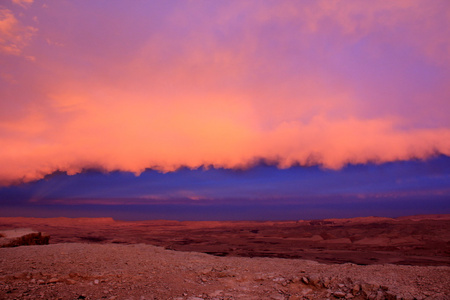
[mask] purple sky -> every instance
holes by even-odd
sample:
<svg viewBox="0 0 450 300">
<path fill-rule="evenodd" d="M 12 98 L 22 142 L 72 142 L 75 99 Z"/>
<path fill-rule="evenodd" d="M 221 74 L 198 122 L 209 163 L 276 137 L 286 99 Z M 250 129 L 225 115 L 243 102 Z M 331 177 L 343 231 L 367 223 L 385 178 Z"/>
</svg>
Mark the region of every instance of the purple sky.
<svg viewBox="0 0 450 300">
<path fill-rule="evenodd" d="M 449 212 L 450 100 L 450 2 L 446 0 L 368 1 L 58 1 L 11 0 L 0 3 L 0 205 L 3 215 L 107 214 L 116 216 L 130 208 L 136 218 L 270 218 L 270 212 L 278 211 L 276 218 L 288 218 L 313 216 L 399 215 L 413 213 Z"/>
</svg>

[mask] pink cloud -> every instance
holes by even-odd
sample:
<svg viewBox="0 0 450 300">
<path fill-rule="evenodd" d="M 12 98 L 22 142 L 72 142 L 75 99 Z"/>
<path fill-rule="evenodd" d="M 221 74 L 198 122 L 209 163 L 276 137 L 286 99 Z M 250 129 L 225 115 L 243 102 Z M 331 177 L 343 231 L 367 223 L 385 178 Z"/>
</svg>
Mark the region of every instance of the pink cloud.
<svg viewBox="0 0 450 300">
<path fill-rule="evenodd" d="M 149 167 L 169 172 L 183 166 L 194 168 L 204 165 L 229 168 L 249 167 L 258 157 L 276 161 L 281 168 L 296 164 L 319 164 L 329 168 L 339 168 L 348 163 L 380 162 L 428 157 L 437 153 L 450 155 L 450 126 L 447 115 L 449 90 L 447 76 L 450 70 L 450 62 L 444 53 L 448 47 L 449 12 L 444 1 L 429 2 L 423 1 L 392 2 L 376 1 L 363 5 L 359 1 L 298 3 L 289 1 L 242 3 L 238 1 L 224 4 L 202 3 L 158 7 L 110 6 L 103 9 L 74 2 L 69 10 L 63 2 L 46 8 L 35 8 L 30 18 L 37 16 L 40 21 L 38 32 L 20 24 L 10 9 L 2 9 L 3 19 L 0 30 L 3 45 L 17 44 L 19 53 L 27 43 L 27 54 L 36 58 L 35 63 L 6 60 L 0 81 L 0 143 L 5 146 L 0 149 L 0 181 L 33 180 L 59 169 L 73 174 L 87 167 L 97 166 L 109 170 L 119 169 L 138 173 Z M 145 9 L 151 16 L 138 14 Z M 37 38 L 29 39 L 31 31 Z M 4 50 L 1 55 L 14 54 Z"/>
<path fill-rule="evenodd" d="M 22 49 L 28 44 L 30 40 L 37 30 L 37 29 L 31 26 L 24 26 L 15 16 L 11 10 L 4 8 L 0 7 L 0 53 L 11 55 L 22 55 Z"/>
</svg>

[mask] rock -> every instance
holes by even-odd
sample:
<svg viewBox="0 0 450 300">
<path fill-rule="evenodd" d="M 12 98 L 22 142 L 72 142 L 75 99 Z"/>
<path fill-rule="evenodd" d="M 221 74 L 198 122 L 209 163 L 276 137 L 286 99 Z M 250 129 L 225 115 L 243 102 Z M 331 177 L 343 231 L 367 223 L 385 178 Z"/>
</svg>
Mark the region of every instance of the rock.
<svg viewBox="0 0 450 300">
<path fill-rule="evenodd" d="M 56 283 L 60 280 L 59 279 L 54 277 L 50 279 L 49 279 L 48 283 Z"/>
<path fill-rule="evenodd" d="M 277 278 L 271 279 L 275 282 L 284 282 L 287 280 L 285 278 L 281 277 L 275 277 Z"/>
<path fill-rule="evenodd" d="M 333 293 L 333 296 L 337 298 L 344 298 L 346 295 L 347 294 L 341 291 L 337 291 Z"/>
<path fill-rule="evenodd" d="M 216 297 L 222 294 L 223 292 L 223 290 L 217 290 L 209 294 L 209 297 Z"/>
<path fill-rule="evenodd" d="M 391 291 L 387 291 L 385 294 L 385 298 L 388 300 L 396 300 L 397 298 L 395 294 Z"/>
<path fill-rule="evenodd" d="M 273 294 L 269 297 L 272 297 L 269 299 L 276 300 L 285 300 L 285 297 L 283 295 L 277 294 Z"/>
<path fill-rule="evenodd" d="M 364 283 L 360 285 L 360 289 L 362 292 L 363 296 L 368 297 L 369 297 L 376 288 L 376 286 L 372 284 L 370 284 Z"/>
<path fill-rule="evenodd" d="M 309 284 L 309 281 L 307 277 L 302 277 L 302 282 L 306 283 L 304 284 Z"/>
<path fill-rule="evenodd" d="M 303 296 L 307 296 L 306 295 L 312 292 L 312 289 L 307 288 L 305 289 L 301 291 L 303 292 L 301 292 Z"/>
<path fill-rule="evenodd" d="M 361 286 L 357 284 L 353 286 L 351 292 L 353 295 L 354 295 L 358 294 L 361 288 Z"/>
<path fill-rule="evenodd" d="M 309 277 L 309 281 L 311 285 L 318 287 L 320 286 L 320 277 L 317 275 L 312 275 Z"/>
<path fill-rule="evenodd" d="M 326 277 L 324 278 L 322 283 L 325 288 L 328 288 L 330 284 L 331 280 L 330 282 L 330 278 Z"/>
<path fill-rule="evenodd" d="M 200 271 L 201 274 L 205 275 L 211 272 L 213 270 L 211 268 L 207 268 Z"/>
<path fill-rule="evenodd" d="M 50 236 L 33 230 L 28 228 L 17 228 L 19 229 L 6 230 L 0 231 L 0 247 L 15 247 L 23 245 L 45 245 L 49 243 Z"/>
<path fill-rule="evenodd" d="M 376 295 L 375 299 L 377 300 L 381 300 L 385 299 L 384 292 L 380 291 L 379 290 L 376 294 Z"/>
</svg>

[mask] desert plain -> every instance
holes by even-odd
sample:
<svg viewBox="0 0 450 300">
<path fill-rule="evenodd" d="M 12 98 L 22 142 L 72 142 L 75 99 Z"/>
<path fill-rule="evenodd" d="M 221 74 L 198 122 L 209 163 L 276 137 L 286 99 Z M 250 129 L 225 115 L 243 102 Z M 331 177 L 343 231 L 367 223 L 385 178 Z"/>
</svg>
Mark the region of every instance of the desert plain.
<svg viewBox="0 0 450 300">
<path fill-rule="evenodd" d="M 214 299 L 450 299 L 450 215 L 428 215 L 393 218 L 367 217 L 363 218 L 285 221 L 205 221 L 201 222 L 156 220 L 150 221 L 120 221 L 107 218 L 0 218 L 0 231 L 16 228 L 29 228 L 50 236 L 49 245 L 37 245 L 0 248 L 0 299 L 187 299 L 191 300 Z"/>
</svg>

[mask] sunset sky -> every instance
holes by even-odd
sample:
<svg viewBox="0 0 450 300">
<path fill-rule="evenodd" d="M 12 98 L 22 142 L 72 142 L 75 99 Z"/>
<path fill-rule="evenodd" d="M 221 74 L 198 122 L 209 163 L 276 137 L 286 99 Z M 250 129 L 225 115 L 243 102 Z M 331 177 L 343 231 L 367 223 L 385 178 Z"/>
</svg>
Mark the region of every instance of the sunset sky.
<svg viewBox="0 0 450 300">
<path fill-rule="evenodd" d="M 324 1 L 126 1 L 2 0 L 0 4 L 0 216 L 112 216 L 119 219 L 302 219 L 375 215 L 392 216 L 450 212 L 450 0 Z"/>
</svg>

